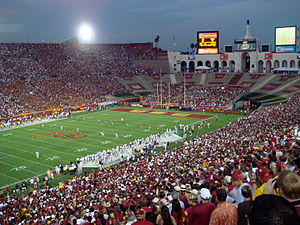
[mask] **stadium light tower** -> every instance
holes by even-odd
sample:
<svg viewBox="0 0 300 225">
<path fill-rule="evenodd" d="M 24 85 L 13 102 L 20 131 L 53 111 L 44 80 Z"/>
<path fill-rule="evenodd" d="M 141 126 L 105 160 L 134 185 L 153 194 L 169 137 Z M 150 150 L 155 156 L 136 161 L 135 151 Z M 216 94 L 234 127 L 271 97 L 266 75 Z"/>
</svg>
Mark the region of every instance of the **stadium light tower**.
<svg viewBox="0 0 300 225">
<path fill-rule="evenodd" d="M 92 40 L 93 36 L 92 27 L 90 25 L 84 24 L 79 27 L 79 41 L 82 43 L 90 43 Z"/>
</svg>

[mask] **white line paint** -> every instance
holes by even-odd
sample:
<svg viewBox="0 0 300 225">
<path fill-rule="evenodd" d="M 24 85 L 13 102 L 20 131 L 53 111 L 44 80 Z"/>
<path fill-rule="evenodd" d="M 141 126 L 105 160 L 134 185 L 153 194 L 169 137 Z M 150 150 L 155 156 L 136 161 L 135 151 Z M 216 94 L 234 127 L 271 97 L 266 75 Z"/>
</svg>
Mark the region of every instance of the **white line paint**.
<svg viewBox="0 0 300 225">
<path fill-rule="evenodd" d="M 34 161 L 19 157 L 14 155 L 1 152 L 0 153 L 1 154 L 8 156 L 14 157 L 19 159 L 22 160 L 28 161 L 32 163 L 38 164 L 45 167 L 49 167 L 52 168 L 53 166 L 43 163 L 36 162 Z"/>
<path fill-rule="evenodd" d="M 1 164 L 6 164 L 4 165 L 10 166 L 14 168 L 16 168 L 16 165 L 9 164 L 4 162 L 0 161 Z M 22 170 L 27 171 L 33 174 L 37 175 L 38 174 L 30 170 L 26 169 L 22 169 Z"/>
<path fill-rule="evenodd" d="M 15 178 L 8 175 L 4 174 L 0 172 L 1 175 L 12 179 L 17 181 L 19 180 Z M 4 187 L 1 187 L 1 189 L 4 188 Z M 15 182 L 18 183 L 20 182 Z M 5 186 L 5 188 L 6 187 L 8 186 Z M 9 186 L 11 185 L 7 185 Z"/>
</svg>

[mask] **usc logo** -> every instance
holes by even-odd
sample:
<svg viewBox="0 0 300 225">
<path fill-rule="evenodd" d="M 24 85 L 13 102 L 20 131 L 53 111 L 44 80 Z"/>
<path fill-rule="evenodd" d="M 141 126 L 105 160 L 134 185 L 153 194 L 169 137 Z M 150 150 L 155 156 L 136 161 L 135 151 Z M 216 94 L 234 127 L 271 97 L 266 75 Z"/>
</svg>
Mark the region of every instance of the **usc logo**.
<svg viewBox="0 0 300 225">
<path fill-rule="evenodd" d="M 34 139 L 39 138 L 44 138 L 46 136 L 50 136 L 53 135 L 51 136 L 55 138 L 66 139 L 82 139 L 88 137 L 88 135 L 81 134 L 77 133 L 79 134 L 69 134 L 65 132 L 70 132 L 74 130 L 66 130 L 64 131 L 52 132 L 44 134 L 45 135 L 40 135 L 33 137 Z"/>
</svg>

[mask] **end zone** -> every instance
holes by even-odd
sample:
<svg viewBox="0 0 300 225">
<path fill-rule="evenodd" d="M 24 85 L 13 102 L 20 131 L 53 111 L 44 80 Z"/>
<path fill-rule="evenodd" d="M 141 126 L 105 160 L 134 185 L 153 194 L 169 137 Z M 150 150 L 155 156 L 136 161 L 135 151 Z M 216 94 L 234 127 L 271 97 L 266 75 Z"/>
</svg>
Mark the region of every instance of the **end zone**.
<svg viewBox="0 0 300 225">
<path fill-rule="evenodd" d="M 192 113 L 174 112 L 155 111 L 152 110 L 136 109 L 122 108 L 119 108 L 115 109 L 110 110 L 112 111 L 126 112 L 133 113 L 141 113 L 146 114 L 161 115 L 177 117 L 193 118 L 200 119 L 208 119 L 213 117 L 215 116 L 209 115 L 204 115 Z"/>
</svg>

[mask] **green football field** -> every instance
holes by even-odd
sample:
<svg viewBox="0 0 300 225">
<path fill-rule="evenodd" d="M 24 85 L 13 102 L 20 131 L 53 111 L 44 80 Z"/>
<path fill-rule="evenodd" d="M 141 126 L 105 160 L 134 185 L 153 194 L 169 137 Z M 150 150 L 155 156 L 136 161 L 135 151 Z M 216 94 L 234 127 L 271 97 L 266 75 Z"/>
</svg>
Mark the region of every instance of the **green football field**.
<svg viewBox="0 0 300 225">
<path fill-rule="evenodd" d="M 155 133 L 163 133 L 168 128 L 174 129 L 174 127 L 181 123 L 188 125 L 200 123 L 200 119 L 161 115 L 124 112 L 107 110 L 103 111 L 98 111 L 81 114 L 73 114 L 72 118 L 45 123 L 43 128 L 41 124 L 4 131 L 0 131 L 0 189 L 10 185 L 14 185 L 35 176 L 39 176 L 45 173 L 49 169 L 61 164 L 68 164 L 77 158 L 103 150 L 109 149 Z M 218 114 L 218 120 L 214 117 L 207 120 L 210 122 L 210 130 L 206 127 L 199 130 L 196 129 L 195 135 L 200 135 L 209 131 L 214 130 L 225 125 L 241 116 L 242 115 Z M 118 133 L 119 139 L 115 139 L 115 133 Z M 39 152 L 39 159 L 36 158 L 36 152 Z M 204 113 L 207 115 L 217 115 L 215 114 Z M 104 132 L 104 137 L 99 133 Z M 115 124 L 112 125 L 112 119 Z M 123 122 L 120 121 L 123 117 Z M 79 127 L 79 132 L 76 131 Z"/>
</svg>

